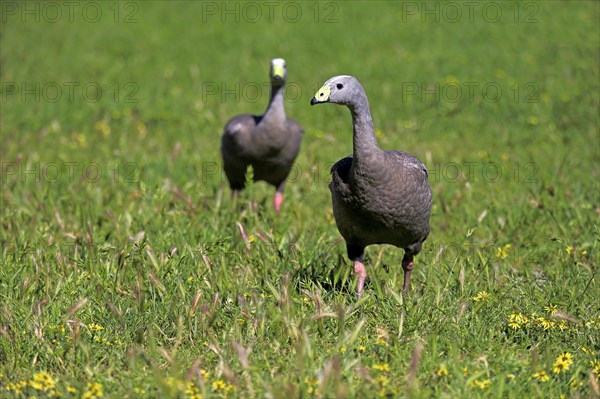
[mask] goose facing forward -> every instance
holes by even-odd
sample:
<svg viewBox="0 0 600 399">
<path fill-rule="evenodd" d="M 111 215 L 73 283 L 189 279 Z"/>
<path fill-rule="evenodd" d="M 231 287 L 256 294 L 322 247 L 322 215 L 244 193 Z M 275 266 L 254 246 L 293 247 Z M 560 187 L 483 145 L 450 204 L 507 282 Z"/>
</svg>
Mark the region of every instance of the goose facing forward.
<svg viewBox="0 0 600 399">
<path fill-rule="evenodd" d="M 264 181 L 276 187 L 276 191 L 273 202 L 276 213 L 280 212 L 283 201 L 283 192 L 288 175 L 299 152 L 303 131 L 299 124 L 286 117 L 284 106 L 284 87 L 287 76 L 287 72 L 284 59 L 276 58 L 271 61 L 270 75 L 271 87 L 270 100 L 264 115 L 238 115 L 230 119 L 225 126 L 221 142 L 221 152 L 223 160 L 223 167 L 234 197 L 245 188 L 245 176 L 248 166 L 252 165 L 254 181 Z"/>
<path fill-rule="evenodd" d="M 311 105 L 330 102 L 347 106 L 351 112 L 353 124 L 353 154 L 335 163 L 331 170 L 332 180 L 329 186 L 332 196 L 333 211 L 337 226 L 346 243 L 348 257 L 354 262 L 354 270 L 358 277 L 357 294 L 360 299 L 367 272 L 363 262 L 365 247 L 372 244 L 390 244 L 404 249 L 405 253 L 402 262 L 404 273 L 403 291 L 408 292 L 414 256 L 420 252 L 423 244 L 430 231 L 429 224 L 432 200 L 426 167 L 420 160 L 409 154 L 397 151 L 384 151 L 378 145 L 375 134 L 367 97 L 359 81 L 352 76 L 343 75 L 330 78 L 317 92 L 311 101 Z"/>
</svg>

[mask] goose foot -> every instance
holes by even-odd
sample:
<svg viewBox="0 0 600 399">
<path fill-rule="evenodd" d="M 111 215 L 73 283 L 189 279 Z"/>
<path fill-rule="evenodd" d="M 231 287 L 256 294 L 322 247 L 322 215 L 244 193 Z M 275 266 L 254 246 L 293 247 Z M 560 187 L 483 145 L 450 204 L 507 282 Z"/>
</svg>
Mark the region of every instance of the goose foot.
<svg viewBox="0 0 600 399">
<path fill-rule="evenodd" d="M 410 285 L 410 275 L 413 268 L 414 268 L 413 257 L 412 255 L 405 254 L 402 261 L 402 266 L 404 270 L 404 278 L 403 289 L 404 293 L 408 293 Z"/>
<path fill-rule="evenodd" d="M 357 288 L 357 294 L 359 300 L 362 296 L 362 292 L 367 273 L 364 264 L 360 261 L 355 259 L 354 264 L 354 272 L 358 275 Z"/>
<path fill-rule="evenodd" d="M 276 214 L 278 214 L 280 213 L 283 201 L 283 193 L 281 192 L 276 192 L 273 200 L 273 204 Z"/>
</svg>

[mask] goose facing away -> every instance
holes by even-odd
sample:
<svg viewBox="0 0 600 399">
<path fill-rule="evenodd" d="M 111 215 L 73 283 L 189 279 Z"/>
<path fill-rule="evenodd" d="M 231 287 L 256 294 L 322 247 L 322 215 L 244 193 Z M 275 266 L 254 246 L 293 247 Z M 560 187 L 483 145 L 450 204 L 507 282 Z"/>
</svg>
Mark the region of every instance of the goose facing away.
<svg viewBox="0 0 600 399">
<path fill-rule="evenodd" d="M 414 256 L 420 252 L 423 244 L 430 231 L 429 224 L 432 200 L 426 167 L 419 159 L 407 153 L 396 151 L 384 151 L 378 145 L 375 134 L 367 97 L 359 81 L 352 76 L 343 75 L 330 78 L 317 92 L 311 101 L 311 105 L 330 102 L 347 106 L 351 112 L 353 124 L 353 154 L 335 163 L 331 170 L 332 180 L 329 186 L 332 196 L 333 211 L 337 226 L 346 243 L 348 257 L 354 262 L 354 271 L 358 275 L 357 294 L 360 299 L 367 272 L 363 262 L 365 247 L 372 244 L 390 244 L 404 249 L 405 253 L 402 262 L 404 273 L 403 292 L 408 292 Z"/>
<path fill-rule="evenodd" d="M 221 153 L 223 160 L 223 167 L 234 197 L 238 195 L 239 191 L 245 188 L 245 176 L 248 166 L 252 165 L 254 174 L 254 181 L 264 181 L 274 186 L 276 190 L 273 202 L 276 213 L 280 212 L 283 201 L 283 192 L 288 175 L 299 152 L 303 131 L 299 124 L 286 117 L 284 106 L 284 87 L 287 76 L 287 72 L 284 59 L 276 58 L 271 61 L 270 73 L 271 89 L 270 100 L 264 115 L 253 115 L 245 114 L 235 116 L 229 120 L 225 126 L 221 142 Z"/>
</svg>

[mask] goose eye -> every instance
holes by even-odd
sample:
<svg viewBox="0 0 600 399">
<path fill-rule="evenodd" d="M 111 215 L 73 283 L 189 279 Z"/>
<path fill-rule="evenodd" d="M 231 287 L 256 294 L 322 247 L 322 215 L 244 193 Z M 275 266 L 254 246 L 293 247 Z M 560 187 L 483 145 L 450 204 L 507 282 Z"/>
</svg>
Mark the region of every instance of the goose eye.
<svg viewBox="0 0 600 399">
<path fill-rule="evenodd" d="M 343 84 L 340 83 L 339 82 L 336 86 L 338 90 L 341 90 L 343 88 Z"/>
</svg>

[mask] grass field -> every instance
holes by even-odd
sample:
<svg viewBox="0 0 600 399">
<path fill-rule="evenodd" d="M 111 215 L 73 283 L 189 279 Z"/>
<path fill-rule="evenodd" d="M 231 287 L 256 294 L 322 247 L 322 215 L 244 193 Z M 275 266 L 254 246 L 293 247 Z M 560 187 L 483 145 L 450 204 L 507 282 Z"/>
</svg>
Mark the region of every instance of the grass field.
<svg viewBox="0 0 600 399">
<path fill-rule="evenodd" d="M 592 1 L 496 2 L 86 2 L 5 2 L 1 4 L 1 128 L 0 397 L 146 398 L 327 397 L 493 397 L 588 398 L 600 396 L 600 295 L 598 275 L 600 242 L 600 156 L 599 117 L 600 3 Z M 309 107 L 310 98 L 325 80 L 337 74 L 355 74 L 367 91 L 381 147 L 411 152 L 428 165 L 434 198 L 430 235 L 416 261 L 410 294 L 402 296 L 402 249 L 376 245 L 367 249 L 368 276 L 363 299 L 357 304 L 352 266 L 333 220 L 328 184 L 331 164 L 352 152 L 350 113 L 335 105 Z M 219 143 L 224 122 L 237 113 L 263 113 L 268 99 L 268 66 L 271 58 L 285 57 L 288 69 L 287 113 L 305 128 L 301 152 L 288 182 L 282 214 L 276 216 L 271 206 L 273 187 L 251 183 L 234 210 L 220 164 Z M 239 233 L 238 222 L 249 232 L 248 247 Z"/>
</svg>

